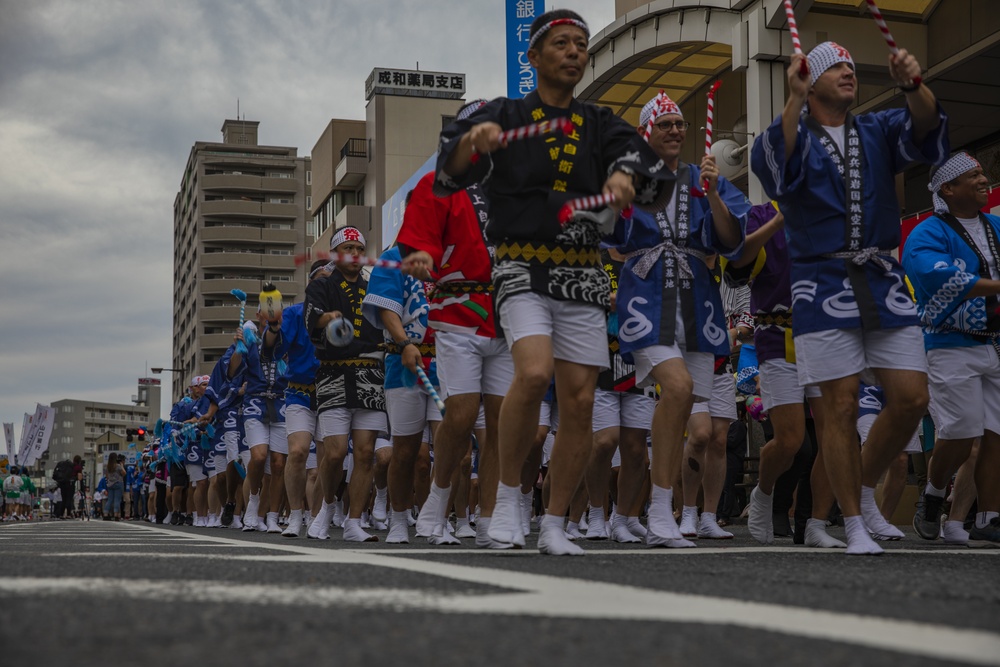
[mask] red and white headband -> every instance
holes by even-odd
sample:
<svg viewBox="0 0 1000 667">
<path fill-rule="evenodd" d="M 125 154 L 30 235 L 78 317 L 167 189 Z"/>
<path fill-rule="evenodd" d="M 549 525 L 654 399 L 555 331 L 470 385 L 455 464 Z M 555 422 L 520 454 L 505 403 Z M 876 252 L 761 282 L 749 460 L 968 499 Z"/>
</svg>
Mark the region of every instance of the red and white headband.
<svg viewBox="0 0 1000 667">
<path fill-rule="evenodd" d="M 528 49 L 532 49 L 537 41 L 546 33 L 553 28 L 560 25 L 573 25 L 581 29 L 585 34 L 589 40 L 590 35 L 589 28 L 586 23 L 580 20 L 572 18 L 558 18 L 550 21 L 544 24 L 529 38 Z"/>
<path fill-rule="evenodd" d="M 656 97 L 646 103 L 640 113 L 640 126 L 645 126 L 644 138 L 648 141 L 653 125 L 658 118 L 664 115 L 671 114 L 679 115 L 683 120 L 683 115 L 678 105 L 661 90 Z"/>
<path fill-rule="evenodd" d="M 340 245 L 346 242 L 351 241 L 360 242 L 362 246 L 367 246 L 364 236 L 358 228 L 348 226 L 340 229 L 332 236 L 330 246 L 331 250 L 335 249 Z"/>
</svg>

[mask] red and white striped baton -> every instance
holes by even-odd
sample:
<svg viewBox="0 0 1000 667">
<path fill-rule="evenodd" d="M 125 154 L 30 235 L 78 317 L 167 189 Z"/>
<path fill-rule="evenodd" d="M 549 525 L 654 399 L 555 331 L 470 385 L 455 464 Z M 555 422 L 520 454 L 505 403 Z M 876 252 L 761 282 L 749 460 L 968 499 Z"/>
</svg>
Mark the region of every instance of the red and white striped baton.
<svg viewBox="0 0 1000 667">
<path fill-rule="evenodd" d="M 711 154 L 714 118 L 714 112 L 715 94 L 721 85 L 721 80 L 716 80 L 707 94 L 707 117 L 705 129 L 706 144 L 705 145 L 705 155 Z M 703 181 L 703 188 L 706 193 L 709 191 L 709 183 L 706 177 Z"/>
<path fill-rule="evenodd" d="M 791 0 L 784 0 L 784 6 L 790 33 L 794 52 L 796 54 L 803 54 L 793 7 Z M 808 68 L 804 60 L 800 67 L 800 74 L 804 77 L 808 72 Z"/>
<path fill-rule="evenodd" d="M 890 51 L 893 55 L 897 55 L 899 50 L 883 18 L 879 9 L 874 0 L 866 0 L 869 9 L 885 40 Z M 918 76 L 913 78 L 912 82 L 914 86 L 919 86 L 922 81 L 922 77 Z"/>
</svg>

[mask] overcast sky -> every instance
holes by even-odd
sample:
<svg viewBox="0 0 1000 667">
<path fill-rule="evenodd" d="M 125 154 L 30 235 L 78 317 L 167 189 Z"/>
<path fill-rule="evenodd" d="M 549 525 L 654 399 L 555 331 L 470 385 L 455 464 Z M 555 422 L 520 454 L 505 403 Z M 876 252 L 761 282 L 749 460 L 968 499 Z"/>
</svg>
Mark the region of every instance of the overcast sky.
<svg viewBox="0 0 1000 667">
<path fill-rule="evenodd" d="M 260 143 L 297 147 L 306 156 L 330 118 L 364 119 L 364 82 L 373 67 L 419 68 L 467 73 L 467 99 L 505 95 L 504 0 L 120 0 L 0 0 L 0 313 L 0 420 L 13 423 L 19 439 L 23 413 L 63 398 L 128 403 L 147 367 L 172 365 L 172 206 L 191 146 L 197 140 L 220 141 L 222 120 L 236 116 L 237 97 L 246 119 L 260 121 Z M 596 33 L 614 19 L 614 0 L 548 1 L 548 7 L 568 6 L 580 12 Z M 164 373 L 163 412 L 169 410 L 170 375 Z"/>
</svg>

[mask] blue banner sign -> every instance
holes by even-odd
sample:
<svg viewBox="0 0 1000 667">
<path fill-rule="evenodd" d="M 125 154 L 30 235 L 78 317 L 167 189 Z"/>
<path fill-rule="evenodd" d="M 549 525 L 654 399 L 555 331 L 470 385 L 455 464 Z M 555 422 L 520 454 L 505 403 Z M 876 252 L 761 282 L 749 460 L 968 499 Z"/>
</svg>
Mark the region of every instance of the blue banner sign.
<svg viewBox="0 0 1000 667">
<path fill-rule="evenodd" d="M 528 61 L 527 53 L 531 22 L 545 12 L 544 0 L 506 0 L 507 67 L 508 98 L 519 100 L 536 88 L 538 74 Z"/>
</svg>

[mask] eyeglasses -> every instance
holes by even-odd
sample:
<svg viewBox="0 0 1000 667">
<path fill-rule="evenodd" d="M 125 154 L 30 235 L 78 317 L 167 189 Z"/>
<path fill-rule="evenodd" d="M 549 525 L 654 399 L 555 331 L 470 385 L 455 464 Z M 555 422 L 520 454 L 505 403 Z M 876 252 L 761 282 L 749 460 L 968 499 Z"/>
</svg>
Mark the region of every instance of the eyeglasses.
<svg viewBox="0 0 1000 667">
<path fill-rule="evenodd" d="M 671 128 L 675 129 L 678 131 L 685 131 L 690 127 L 690 122 L 680 120 L 676 121 L 662 121 L 653 125 L 662 132 L 669 132 Z"/>
</svg>

